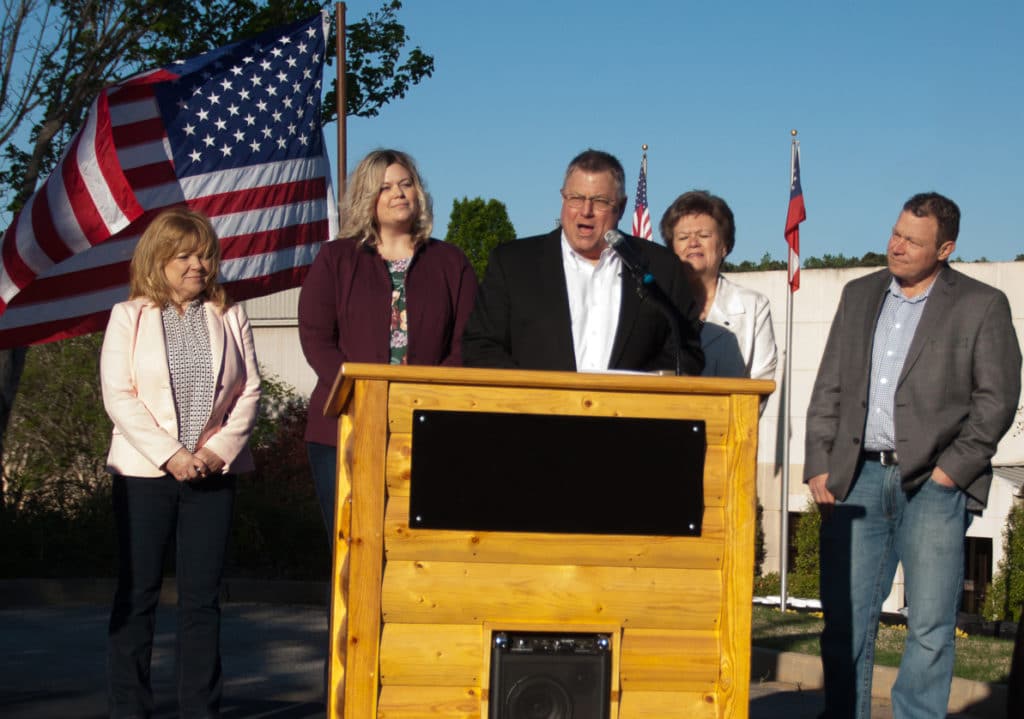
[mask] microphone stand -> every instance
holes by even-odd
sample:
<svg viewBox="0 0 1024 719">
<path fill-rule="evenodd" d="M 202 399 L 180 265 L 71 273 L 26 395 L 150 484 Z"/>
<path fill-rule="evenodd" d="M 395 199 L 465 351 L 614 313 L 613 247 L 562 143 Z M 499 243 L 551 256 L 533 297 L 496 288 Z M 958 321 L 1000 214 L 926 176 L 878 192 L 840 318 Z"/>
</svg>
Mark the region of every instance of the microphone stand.
<svg viewBox="0 0 1024 719">
<path fill-rule="evenodd" d="M 683 376 L 682 351 L 682 314 L 660 286 L 653 275 L 642 264 L 642 257 L 639 261 L 635 261 L 626 254 L 632 254 L 632 248 L 627 245 L 628 241 L 623 235 L 617 233 L 617 241 L 608 242 L 619 255 L 623 265 L 637 282 L 637 292 L 642 299 L 650 298 L 659 309 L 669 322 L 671 334 L 675 345 L 675 376 Z"/>
</svg>

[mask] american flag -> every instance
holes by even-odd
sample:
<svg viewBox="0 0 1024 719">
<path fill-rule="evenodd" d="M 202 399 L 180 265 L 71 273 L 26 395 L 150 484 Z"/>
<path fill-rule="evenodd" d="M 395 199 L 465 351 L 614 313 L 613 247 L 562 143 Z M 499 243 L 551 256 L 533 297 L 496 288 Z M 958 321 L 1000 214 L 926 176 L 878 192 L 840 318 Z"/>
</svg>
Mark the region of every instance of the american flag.
<svg viewBox="0 0 1024 719">
<path fill-rule="evenodd" d="M 646 239 L 651 240 L 653 235 L 647 200 L 647 159 L 646 152 L 643 152 L 635 202 L 635 209 L 632 222 L 632 235 Z"/>
<path fill-rule="evenodd" d="M 786 221 L 785 236 L 788 247 L 788 279 L 791 292 L 798 290 L 800 285 L 800 267 L 799 226 L 806 218 L 805 208 L 800 179 L 800 152 L 798 140 L 793 140 L 791 152 L 791 171 L 790 194 Z"/>
<path fill-rule="evenodd" d="M 73 137 L 56 169 L 16 216 L 0 247 L 0 348 L 47 342 L 104 328 L 111 305 L 127 298 L 128 266 L 136 241 L 152 217 L 168 206 L 185 204 L 209 216 L 222 244 L 221 279 L 233 300 L 247 299 L 299 285 L 322 242 L 335 237 L 337 221 L 321 124 L 321 99 L 327 16 L 323 14 L 132 78 L 104 90 L 92 105 L 83 128 Z"/>
</svg>

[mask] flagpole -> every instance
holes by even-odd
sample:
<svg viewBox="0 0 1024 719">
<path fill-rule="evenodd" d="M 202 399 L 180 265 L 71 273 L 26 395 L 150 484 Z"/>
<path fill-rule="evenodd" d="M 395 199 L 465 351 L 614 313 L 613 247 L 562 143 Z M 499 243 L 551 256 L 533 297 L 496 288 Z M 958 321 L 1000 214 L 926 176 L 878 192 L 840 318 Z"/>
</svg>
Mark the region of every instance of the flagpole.
<svg viewBox="0 0 1024 719">
<path fill-rule="evenodd" d="M 336 42 L 336 96 L 338 163 L 337 206 L 340 207 L 346 186 L 347 155 L 346 120 L 346 21 L 345 17 L 346 7 L 345 2 L 338 2 L 336 6 L 336 21 L 337 25 Z"/>
<path fill-rule="evenodd" d="M 790 280 L 791 271 L 787 269 L 787 289 L 785 357 L 783 380 L 783 446 L 782 479 L 780 495 L 780 611 L 785 613 L 787 605 L 787 586 L 789 537 L 788 524 L 790 468 L 791 420 L 792 367 L 793 297 L 794 293 Z M 791 133 L 791 149 L 790 184 L 792 184 L 792 172 L 794 168 L 798 143 L 797 130 L 793 129 Z"/>
</svg>

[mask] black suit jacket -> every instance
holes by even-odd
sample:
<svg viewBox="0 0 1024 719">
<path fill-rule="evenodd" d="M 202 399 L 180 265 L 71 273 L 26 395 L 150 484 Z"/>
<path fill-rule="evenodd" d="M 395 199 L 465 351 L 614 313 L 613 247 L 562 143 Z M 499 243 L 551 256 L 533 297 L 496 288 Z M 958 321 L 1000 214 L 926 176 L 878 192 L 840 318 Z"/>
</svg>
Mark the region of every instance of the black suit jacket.
<svg viewBox="0 0 1024 719">
<path fill-rule="evenodd" d="M 499 246 L 492 251 L 486 273 L 463 337 L 463 361 L 466 366 L 575 371 L 576 367 L 567 288 L 563 265 L 560 228 L 548 234 L 520 239 Z M 621 308 L 609 368 L 635 370 L 675 369 L 675 349 L 668 320 L 650 297 L 640 298 L 635 279 L 623 270 Z M 703 367 L 697 308 L 678 259 L 664 247 L 638 238 L 626 237 L 636 252 L 644 257 L 651 273 L 682 314 L 683 369 L 687 374 L 699 375 Z"/>
</svg>

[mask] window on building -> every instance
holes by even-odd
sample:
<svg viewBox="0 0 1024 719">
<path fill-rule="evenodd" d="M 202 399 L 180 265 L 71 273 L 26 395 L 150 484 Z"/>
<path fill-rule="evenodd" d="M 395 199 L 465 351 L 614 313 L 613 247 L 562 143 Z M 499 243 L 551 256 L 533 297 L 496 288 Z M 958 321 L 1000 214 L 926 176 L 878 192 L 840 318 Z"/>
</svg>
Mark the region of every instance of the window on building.
<svg viewBox="0 0 1024 719">
<path fill-rule="evenodd" d="M 992 538 L 968 537 L 965 540 L 965 572 L 962 610 L 968 613 L 980 614 L 984 604 L 986 591 L 992 580 Z"/>
</svg>

